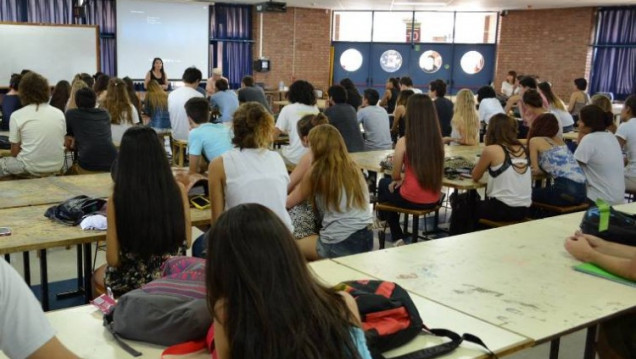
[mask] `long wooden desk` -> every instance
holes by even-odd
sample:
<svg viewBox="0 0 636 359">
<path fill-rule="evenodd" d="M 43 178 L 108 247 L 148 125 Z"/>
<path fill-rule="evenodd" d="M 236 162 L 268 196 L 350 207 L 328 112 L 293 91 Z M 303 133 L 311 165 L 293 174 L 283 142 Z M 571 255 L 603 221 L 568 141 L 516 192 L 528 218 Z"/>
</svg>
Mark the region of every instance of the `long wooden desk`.
<svg viewBox="0 0 636 359">
<path fill-rule="evenodd" d="M 130 356 L 115 341 L 112 336 L 102 325 L 102 315 L 97 309 L 88 305 L 45 313 L 47 318 L 57 332 L 58 339 L 78 356 L 88 359 L 107 359 L 124 358 Z M 412 296 L 426 323 L 434 327 L 442 327 L 461 332 L 470 332 L 480 336 L 492 350 L 500 355 L 521 349 L 530 345 L 531 341 L 527 338 L 509 332 L 486 323 L 418 296 Z M 347 267 L 328 260 L 311 263 L 310 266 L 313 273 L 327 285 L 334 285 L 342 281 L 368 278 L 368 276 Z M 401 348 L 387 353 L 390 357 L 442 343 L 443 339 L 432 336 L 422 335 Z M 485 358 L 484 350 L 470 344 L 463 344 L 458 349 L 442 358 L 454 359 Z M 128 340 L 124 340 L 136 350 L 142 352 L 145 358 L 159 358 L 164 348 L 156 345 Z M 209 354 L 202 352 L 187 357 L 195 359 L 209 358 Z M 0 353 L 0 358 L 6 357 Z"/>
<path fill-rule="evenodd" d="M 530 338 L 538 344 L 559 338 L 563 335 L 586 327 L 593 328 L 601 321 L 636 308 L 636 289 L 575 271 L 571 267 L 579 263 L 564 250 L 564 239 L 578 228 L 583 212 L 561 216 L 400 247 L 335 259 L 340 263 L 362 272 L 397 282 L 407 289 L 424 297 L 492 324 Z M 636 203 L 617 207 L 636 213 Z M 588 332 L 588 340 L 593 339 L 594 329 Z"/>
</svg>

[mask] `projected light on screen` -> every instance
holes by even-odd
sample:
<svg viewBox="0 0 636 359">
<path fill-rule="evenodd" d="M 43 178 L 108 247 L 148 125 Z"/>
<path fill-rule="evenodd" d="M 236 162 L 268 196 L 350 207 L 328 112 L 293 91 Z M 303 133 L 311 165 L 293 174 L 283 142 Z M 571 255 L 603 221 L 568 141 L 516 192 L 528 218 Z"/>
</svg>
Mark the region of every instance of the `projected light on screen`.
<svg viewBox="0 0 636 359">
<path fill-rule="evenodd" d="M 153 58 L 159 57 L 163 60 L 165 71 L 170 79 L 180 79 L 185 69 L 191 66 L 196 66 L 205 76 L 208 72 L 209 42 L 209 6 L 205 4 L 196 4 L 127 0 L 116 2 L 117 6 L 117 76 L 121 77 L 128 76 L 134 79 L 143 79 L 151 67 Z"/>
</svg>

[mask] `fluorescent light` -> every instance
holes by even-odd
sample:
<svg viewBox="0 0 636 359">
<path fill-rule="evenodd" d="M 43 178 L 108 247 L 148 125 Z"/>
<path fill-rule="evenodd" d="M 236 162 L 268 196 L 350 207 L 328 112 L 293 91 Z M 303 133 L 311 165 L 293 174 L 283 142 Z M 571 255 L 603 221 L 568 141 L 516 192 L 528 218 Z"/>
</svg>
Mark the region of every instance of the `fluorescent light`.
<svg viewBox="0 0 636 359">
<path fill-rule="evenodd" d="M 432 6 L 430 7 L 437 6 L 447 6 L 447 3 L 443 2 L 394 2 L 393 5 L 398 6 Z"/>
</svg>

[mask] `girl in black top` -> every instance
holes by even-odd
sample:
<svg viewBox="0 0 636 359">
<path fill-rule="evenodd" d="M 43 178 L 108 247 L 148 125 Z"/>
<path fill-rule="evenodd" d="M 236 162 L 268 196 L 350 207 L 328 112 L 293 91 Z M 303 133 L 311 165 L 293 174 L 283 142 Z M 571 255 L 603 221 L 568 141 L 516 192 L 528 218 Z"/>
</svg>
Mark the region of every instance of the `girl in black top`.
<svg viewBox="0 0 636 359">
<path fill-rule="evenodd" d="M 158 82 L 164 90 L 167 90 L 169 85 L 168 81 L 168 77 L 165 72 L 162 59 L 157 57 L 153 59 L 152 67 L 151 68 L 146 75 L 144 82 L 145 88 L 147 88 L 150 81 L 154 80 Z"/>
</svg>

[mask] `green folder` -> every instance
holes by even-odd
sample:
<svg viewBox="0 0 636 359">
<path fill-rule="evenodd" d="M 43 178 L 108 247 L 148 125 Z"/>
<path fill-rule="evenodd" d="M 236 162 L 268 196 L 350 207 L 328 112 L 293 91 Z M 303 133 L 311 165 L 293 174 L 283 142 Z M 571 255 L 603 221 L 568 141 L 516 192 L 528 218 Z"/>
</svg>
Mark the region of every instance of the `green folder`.
<svg viewBox="0 0 636 359">
<path fill-rule="evenodd" d="M 636 287 L 636 281 L 632 281 L 622 277 L 613 274 L 591 263 L 583 263 L 573 267 L 575 270 L 595 276 L 607 279 L 623 284 L 631 286 Z"/>
</svg>

